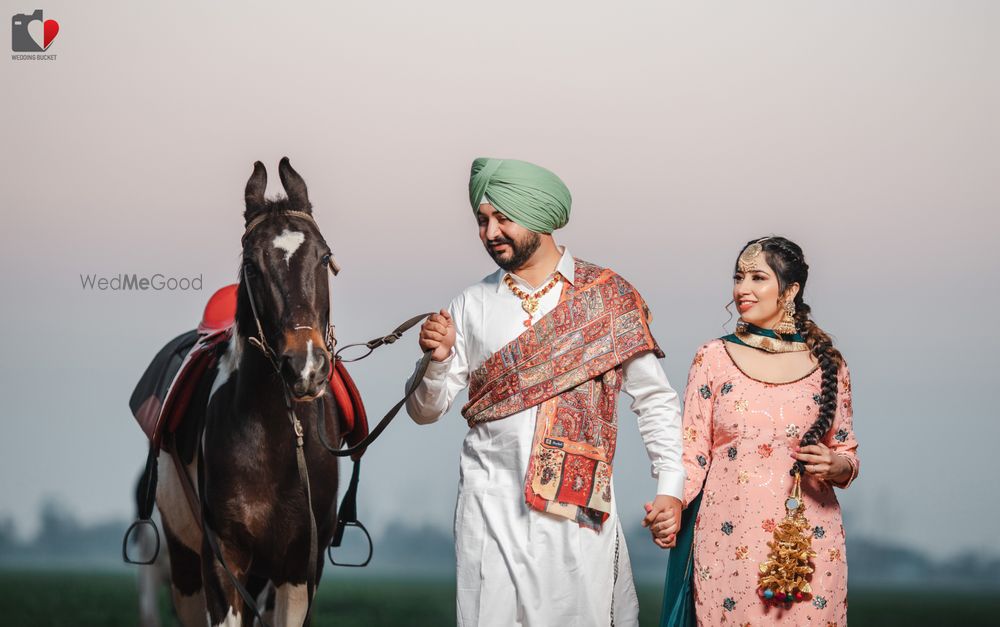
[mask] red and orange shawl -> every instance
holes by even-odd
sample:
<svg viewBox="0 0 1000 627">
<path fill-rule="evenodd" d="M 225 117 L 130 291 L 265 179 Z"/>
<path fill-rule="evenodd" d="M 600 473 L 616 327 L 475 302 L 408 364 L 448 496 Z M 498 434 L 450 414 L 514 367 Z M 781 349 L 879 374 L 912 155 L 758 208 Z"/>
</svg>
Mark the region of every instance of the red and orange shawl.
<svg viewBox="0 0 1000 627">
<path fill-rule="evenodd" d="M 640 295 L 628 282 L 612 271 L 575 258 L 574 284 L 566 283 L 557 306 L 492 356 L 470 375 L 470 399 L 461 411 L 470 426 L 503 418 L 539 404 L 529 466 L 525 479 L 525 498 L 530 507 L 574 520 L 583 526 L 599 530 L 612 509 L 610 483 L 617 433 L 617 397 L 622 385 L 622 364 L 632 356 L 651 350 L 662 359 L 663 354 L 649 330 L 650 312 Z"/>
</svg>

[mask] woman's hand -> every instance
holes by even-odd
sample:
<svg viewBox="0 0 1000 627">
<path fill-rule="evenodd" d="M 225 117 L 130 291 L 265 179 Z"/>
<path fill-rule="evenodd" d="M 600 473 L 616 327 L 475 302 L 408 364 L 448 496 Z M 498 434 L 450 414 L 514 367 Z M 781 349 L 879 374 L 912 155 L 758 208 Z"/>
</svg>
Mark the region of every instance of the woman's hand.
<svg viewBox="0 0 1000 627">
<path fill-rule="evenodd" d="M 803 446 L 793 451 L 792 457 L 804 463 L 806 472 L 819 479 L 833 483 L 842 483 L 849 478 L 852 472 L 852 468 L 850 464 L 843 456 L 835 454 L 826 446 L 821 443 Z"/>
<path fill-rule="evenodd" d="M 653 542 L 662 549 L 672 548 L 676 543 L 676 534 L 679 528 L 681 504 L 678 499 L 664 495 L 658 495 L 654 502 L 644 504 L 647 515 L 643 520 L 642 525 L 649 528 L 651 533 Z"/>
</svg>

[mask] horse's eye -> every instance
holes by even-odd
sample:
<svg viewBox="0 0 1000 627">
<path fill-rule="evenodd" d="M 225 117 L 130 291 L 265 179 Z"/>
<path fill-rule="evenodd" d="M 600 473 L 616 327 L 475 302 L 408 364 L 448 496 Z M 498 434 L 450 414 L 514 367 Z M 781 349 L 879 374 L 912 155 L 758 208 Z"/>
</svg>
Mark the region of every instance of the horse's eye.
<svg viewBox="0 0 1000 627">
<path fill-rule="evenodd" d="M 324 265 L 330 264 L 329 263 L 332 256 L 332 253 L 327 253 L 321 257 L 321 264 Z"/>
</svg>

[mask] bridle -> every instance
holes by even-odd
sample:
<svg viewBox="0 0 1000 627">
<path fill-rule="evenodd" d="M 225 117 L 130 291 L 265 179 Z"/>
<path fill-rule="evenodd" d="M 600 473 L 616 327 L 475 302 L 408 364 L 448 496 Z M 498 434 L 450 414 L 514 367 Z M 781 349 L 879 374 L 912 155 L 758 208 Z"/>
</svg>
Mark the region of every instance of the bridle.
<svg viewBox="0 0 1000 627">
<path fill-rule="evenodd" d="M 241 274 L 242 282 L 246 289 L 258 335 L 247 338 L 248 342 L 260 350 L 276 369 L 280 372 L 280 365 L 276 354 L 267 343 L 256 305 L 256 300 L 246 271 L 248 264 L 244 258 L 241 268 Z M 241 238 L 241 242 L 245 248 L 247 238 L 256 227 L 269 218 L 280 215 L 302 218 L 308 221 L 319 231 L 319 227 L 312 215 L 306 212 L 291 210 L 277 212 L 265 212 L 252 219 L 247 225 Z M 331 356 L 330 366 L 333 366 L 334 349 L 336 344 L 335 326 L 329 320 L 325 335 L 325 342 L 327 349 Z M 331 252 L 327 265 L 329 270 L 334 276 L 338 275 L 341 269 Z"/>
</svg>

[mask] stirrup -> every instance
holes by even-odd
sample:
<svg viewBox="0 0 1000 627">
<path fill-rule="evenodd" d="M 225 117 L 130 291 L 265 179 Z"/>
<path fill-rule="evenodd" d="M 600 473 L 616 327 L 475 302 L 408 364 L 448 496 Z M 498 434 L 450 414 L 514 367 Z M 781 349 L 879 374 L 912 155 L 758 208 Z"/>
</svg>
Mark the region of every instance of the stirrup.
<svg viewBox="0 0 1000 627">
<path fill-rule="evenodd" d="M 156 524 L 151 519 L 138 519 L 130 525 L 125 534 L 123 539 L 122 550 L 122 557 L 124 562 L 128 564 L 145 565 L 152 565 L 156 560 L 160 551 L 160 535 Z M 131 559 L 128 554 L 128 544 L 132 533 L 140 527 L 147 525 L 154 531 L 155 545 L 152 557 L 148 561 L 136 560 Z"/>
<path fill-rule="evenodd" d="M 369 564 L 373 556 L 373 543 L 370 535 L 365 526 L 359 521 L 343 521 L 339 523 L 333 539 L 327 550 L 327 555 L 330 562 L 333 566 L 346 567 L 364 567 Z M 340 547 L 343 539 L 344 532 L 348 526 L 357 527 L 364 533 L 368 544 L 368 554 L 366 559 L 360 563 L 338 563 L 333 556 L 332 549 Z"/>
</svg>

